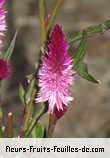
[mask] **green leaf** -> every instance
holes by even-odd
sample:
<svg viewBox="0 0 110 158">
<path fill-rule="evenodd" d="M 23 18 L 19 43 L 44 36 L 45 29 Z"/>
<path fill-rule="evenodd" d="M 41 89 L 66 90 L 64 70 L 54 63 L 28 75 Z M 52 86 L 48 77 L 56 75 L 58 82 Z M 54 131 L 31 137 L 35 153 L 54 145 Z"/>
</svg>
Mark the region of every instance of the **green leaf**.
<svg viewBox="0 0 110 158">
<path fill-rule="evenodd" d="M 46 5 L 45 4 L 45 0 L 39 0 L 39 15 L 41 26 L 41 41 L 42 45 L 44 41 L 45 43 L 46 38 L 46 34 L 45 21 L 45 14 L 46 10 L 45 12 Z"/>
<path fill-rule="evenodd" d="M 44 128 L 41 124 L 38 123 L 34 128 L 32 131 L 32 137 L 35 138 L 43 138 L 44 136 L 45 129 Z"/>
<path fill-rule="evenodd" d="M 92 76 L 88 73 L 88 69 L 86 64 L 82 63 L 84 57 L 86 53 L 87 41 L 87 32 L 84 31 L 82 37 L 82 39 L 77 50 L 77 51 L 74 56 L 74 61 L 73 59 L 74 63 L 74 68 L 78 73 L 81 77 L 89 81 L 96 83 L 101 83 Z"/>
<path fill-rule="evenodd" d="M 88 73 L 88 71 L 87 64 L 83 63 L 81 63 L 77 64 L 77 66 L 75 68 L 75 69 L 81 77 L 85 79 L 94 83 L 95 83 L 99 84 L 100 82 L 100 81 L 95 79 L 93 76 Z"/>
<path fill-rule="evenodd" d="M 30 101 L 33 94 L 33 91 L 35 91 L 35 87 L 34 89 L 35 85 L 35 79 L 32 78 L 27 89 L 27 91 L 25 95 L 25 101 L 27 105 Z"/>
<path fill-rule="evenodd" d="M 90 26 L 84 30 L 87 32 L 87 37 L 93 37 L 101 34 L 104 33 L 104 32 L 109 30 L 110 28 L 110 20 L 106 20 L 104 23 L 97 25 Z M 68 40 L 69 44 L 73 43 L 77 41 L 80 41 L 82 37 L 82 33 L 83 35 L 82 31 L 78 31 L 80 32 L 76 32 L 75 34 L 71 35 L 70 36 Z"/>
<path fill-rule="evenodd" d="M 24 106 L 25 104 L 25 90 L 23 86 L 21 85 L 23 84 L 20 84 L 19 89 L 19 94 L 21 101 L 23 104 Z"/>
<path fill-rule="evenodd" d="M 48 24 L 47 28 L 47 32 L 49 32 L 53 26 L 55 22 L 57 15 L 62 4 L 64 0 L 56 0 L 55 3 L 51 16 L 51 17 Z"/>
<path fill-rule="evenodd" d="M 74 67 L 78 66 L 76 65 L 78 64 L 82 61 L 86 53 L 87 41 L 87 34 L 84 30 L 83 34 L 82 39 L 76 52 L 74 56 Z"/>
<path fill-rule="evenodd" d="M 3 58 L 8 61 L 9 61 L 12 55 L 15 45 L 17 34 L 19 32 L 16 32 L 12 41 L 7 51 L 3 53 Z"/>
</svg>

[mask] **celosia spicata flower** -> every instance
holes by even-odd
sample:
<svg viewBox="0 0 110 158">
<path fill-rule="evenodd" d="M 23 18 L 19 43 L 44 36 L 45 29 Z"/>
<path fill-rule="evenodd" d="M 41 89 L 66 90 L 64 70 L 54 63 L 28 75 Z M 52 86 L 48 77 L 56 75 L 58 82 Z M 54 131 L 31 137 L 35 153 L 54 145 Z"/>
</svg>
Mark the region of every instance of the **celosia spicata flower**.
<svg viewBox="0 0 110 158">
<path fill-rule="evenodd" d="M 2 59 L 0 59 L 0 80 L 4 80 L 9 78 L 11 73 L 11 68 L 10 64 L 6 63 L 8 62 Z"/>
<path fill-rule="evenodd" d="M 6 32 L 6 12 L 4 8 L 4 5 L 6 0 L 0 0 L 0 50 L 2 47 L 2 38 L 4 35 L 5 30 Z"/>
<path fill-rule="evenodd" d="M 60 26 L 57 24 L 54 28 L 51 34 L 51 36 L 48 42 L 47 47 L 42 58 L 42 63 L 39 72 L 38 76 L 39 80 L 39 85 L 40 89 L 36 102 L 43 102 L 48 101 L 49 106 L 49 110 L 52 114 L 53 113 L 59 117 L 57 118 L 60 118 L 66 110 L 69 104 L 73 99 L 71 96 L 70 88 L 74 82 L 74 78 L 75 70 L 74 72 L 72 68 L 73 66 L 72 64 L 73 62 L 69 54 L 69 50 L 68 52 L 69 47 L 68 43 L 67 43 L 65 35 L 62 30 L 61 26 Z"/>
</svg>

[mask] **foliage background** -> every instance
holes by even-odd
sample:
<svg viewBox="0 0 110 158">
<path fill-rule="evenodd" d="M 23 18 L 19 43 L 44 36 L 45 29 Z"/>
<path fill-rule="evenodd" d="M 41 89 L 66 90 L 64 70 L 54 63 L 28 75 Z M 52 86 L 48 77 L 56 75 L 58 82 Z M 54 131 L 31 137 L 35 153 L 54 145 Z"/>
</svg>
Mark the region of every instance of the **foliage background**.
<svg viewBox="0 0 110 158">
<path fill-rule="evenodd" d="M 95 85 L 78 77 L 76 84 L 73 88 L 73 93 L 75 97 L 75 102 L 71 106 L 66 114 L 59 122 L 54 133 L 54 137 L 110 137 L 110 70 L 110 30 L 103 35 L 88 40 L 88 47 L 87 54 L 85 59 L 89 66 L 90 71 L 96 76 L 96 78 L 101 80 L 102 84 L 100 85 Z M 7 18 L 8 26 L 8 30 L 6 36 L 5 49 L 8 45 L 13 36 L 16 29 L 20 28 L 12 60 L 13 68 L 13 75 L 9 83 L 5 82 L 1 92 L 3 104 L 5 115 L 12 110 L 15 119 L 14 124 L 15 128 L 19 128 L 22 118 L 21 112 L 22 110 L 22 106 L 20 100 L 18 96 L 18 92 L 19 82 L 25 83 L 25 76 L 31 73 L 34 68 L 34 64 L 37 59 L 35 58 L 40 45 L 40 39 L 39 41 L 40 31 L 38 15 L 38 0 L 9 0 L 6 6 L 8 9 L 8 14 Z M 91 25 L 96 24 L 102 23 L 110 17 L 110 0 L 94 0 L 90 1 L 86 0 L 65 0 L 61 10 L 58 18 L 58 22 L 62 24 L 65 31 L 70 34 L 75 31 L 85 28 Z M 51 13 L 52 5 L 54 0 L 47 0 L 47 11 Z M 48 121 L 45 119 L 44 124 Z M 74 52 L 74 48 L 72 51 Z"/>
</svg>

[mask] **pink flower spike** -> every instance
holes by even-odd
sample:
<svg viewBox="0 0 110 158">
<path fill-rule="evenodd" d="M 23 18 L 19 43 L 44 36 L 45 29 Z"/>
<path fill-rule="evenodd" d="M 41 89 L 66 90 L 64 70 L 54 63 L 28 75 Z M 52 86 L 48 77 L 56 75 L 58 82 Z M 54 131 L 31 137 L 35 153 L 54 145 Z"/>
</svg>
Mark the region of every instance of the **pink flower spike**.
<svg viewBox="0 0 110 158">
<path fill-rule="evenodd" d="M 6 62 L 5 60 L 1 59 L 0 60 L 0 80 L 4 80 L 9 78 L 11 74 L 11 65 Z"/>
<path fill-rule="evenodd" d="M 6 24 L 6 12 L 4 8 L 4 5 L 6 0 L 0 0 L 0 49 L 1 49 L 3 44 L 2 43 L 2 37 L 3 37 L 6 30 L 7 25 Z"/>
<path fill-rule="evenodd" d="M 43 102 L 48 101 L 49 107 L 49 111 L 52 113 L 54 113 L 54 109 L 57 114 L 59 113 L 57 112 L 65 111 L 65 107 L 68 107 L 69 103 L 74 99 L 69 95 L 71 95 L 70 90 L 71 87 L 74 82 L 75 75 L 74 77 L 75 72 L 76 71 L 72 70 L 73 66 L 73 62 L 68 52 L 69 45 L 68 44 L 66 40 L 65 35 L 62 30 L 61 26 L 60 26 L 57 24 L 54 28 L 51 34 L 51 36 L 47 46 L 47 48 L 42 59 L 42 63 L 40 68 L 38 76 L 39 78 L 39 85 L 40 89 L 36 102 Z"/>
</svg>

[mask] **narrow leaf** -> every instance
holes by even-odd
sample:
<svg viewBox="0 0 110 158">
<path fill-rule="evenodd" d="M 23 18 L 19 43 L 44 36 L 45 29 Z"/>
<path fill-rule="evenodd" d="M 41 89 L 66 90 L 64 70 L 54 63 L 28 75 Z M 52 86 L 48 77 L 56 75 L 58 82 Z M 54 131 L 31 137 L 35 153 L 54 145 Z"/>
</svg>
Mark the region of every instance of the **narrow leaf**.
<svg viewBox="0 0 110 158">
<path fill-rule="evenodd" d="M 12 55 L 15 45 L 16 39 L 18 32 L 16 32 L 12 41 L 7 51 L 3 53 L 3 58 L 8 61 L 9 61 Z"/>
<path fill-rule="evenodd" d="M 81 77 L 85 79 L 94 83 L 95 83 L 99 84 L 100 82 L 100 81 L 95 79 L 93 76 L 88 73 L 88 71 L 87 64 L 83 63 L 79 63 L 79 65 L 78 63 L 76 67 L 75 65 L 75 69 Z"/>
<path fill-rule="evenodd" d="M 25 101 L 27 105 L 30 101 L 34 90 L 35 90 L 34 86 L 35 88 L 35 79 L 31 79 L 30 83 L 27 89 L 27 90 L 25 97 Z"/>
<path fill-rule="evenodd" d="M 87 37 L 93 37 L 97 35 L 99 35 L 110 29 L 110 20 L 105 21 L 104 23 L 97 25 L 90 26 L 84 30 L 87 32 Z M 80 41 L 82 37 L 83 33 L 84 32 L 78 31 L 80 32 L 76 32 L 74 35 L 70 35 L 69 40 L 68 40 L 70 44 L 76 42 L 76 41 Z"/>
<path fill-rule="evenodd" d="M 23 104 L 24 106 L 25 104 L 25 90 L 23 86 L 21 85 L 23 84 L 20 84 L 19 89 L 19 94 L 21 101 Z"/>
<path fill-rule="evenodd" d="M 48 24 L 47 28 L 47 32 L 49 32 L 53 26 L 55 22 L 57 15 L 62 4 L 62 2 L 65 0 L 56 0 L 54 7 L 52 12 L 51 17 Z"/>
<path fill-rule="evenodd" d="M 44 136 L 44 131 L 45 131 L 44 127 L 40 124 L 38 123 L 34 128 L 32 132 L 32 137 L 35 138 L 43 138 Z"/>
<path fill-rule="evenodd" d="M 46 34 L 45 21 L 45 14 L 46 10 L 45 12 L 46 5 L 45 4 L 45 0 L 39 0 L 39 15 L 41 27 L 41 43 L 42 45 L 44 41 L 45 43 L 46 38 Z"/>
<path fill-rule="evenodd" d="M 82 39 L 76 52 L 74 56 L 74 67 L 76 67 L 76 65 L 82 61 L 84 57 L 86 52 L 87 42 L 87 34 L 84 30 L 83 34 Z"/>
</svg>

